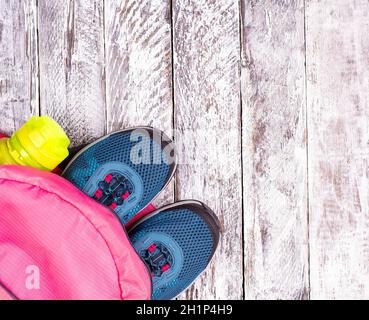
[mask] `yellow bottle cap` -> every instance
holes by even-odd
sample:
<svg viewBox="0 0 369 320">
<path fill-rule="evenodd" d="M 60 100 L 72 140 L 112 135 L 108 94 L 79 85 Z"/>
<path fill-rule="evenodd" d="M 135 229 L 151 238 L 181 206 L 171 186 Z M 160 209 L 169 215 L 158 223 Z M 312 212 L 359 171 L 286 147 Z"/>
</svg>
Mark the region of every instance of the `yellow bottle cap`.
<svg viewBox="0 0 369 320">
<path fill-rule="evenodd" d="M 8 144 L 9 152 L 16 161 L 20 164 L 30 166 L 44 170 L 52 171 L 54 169 L 64 160 L 69 156 L 68 148 L 70 141 L 62 128 L 51 118 L 47 116 L 37 117 L 33 117 L 8 140 Z"/>
</svg>

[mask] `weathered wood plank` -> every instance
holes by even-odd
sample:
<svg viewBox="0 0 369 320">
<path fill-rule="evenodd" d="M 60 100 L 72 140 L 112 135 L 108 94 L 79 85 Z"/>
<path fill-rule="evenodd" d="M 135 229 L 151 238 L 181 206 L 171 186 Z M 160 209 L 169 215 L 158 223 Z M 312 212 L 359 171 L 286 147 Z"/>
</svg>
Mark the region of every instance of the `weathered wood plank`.
<svg viewBox="0 0 369 320">
<path fill-rule="evenodd" d="M 162 130 L 171 138 L 173 134 L 172 67 L 171 50 L 171 26 L 170 1 L 154 0 L 111 0 L 105 1 L 106 75 L 106 87 L 108 130 L 113 131 L 138 126 L 152 126 Z M 156 206 L 173 201 L 173 182 L 155 203 Z"/>
<path fill-rule="evenodd" d="M 284 1 L 269 0 L 261 1 L 242 0 L 242 79 L 244 194 L 245 266 L 245 299 L 307 299 L 309 293 L 308 281 L 307 170 L 305 81 L 304 18 L 304 0 Z"/>
<path fill-rule="evenodd" d="M 105 98 L 104 51 L 103 14 L 103 0 L 80 0 L 58 1 L 39 0 L 38 6 L 39 10 L 40 86 L 41 112 L 55 118 L 66 130 L 74 145 L 85 143 L 104 134 L 106 125 L 105 116 Z"/>
<path fill-rule="evenodd" d="M 172 80 L 170 13 L 170 1 L 148 0 L 143 1 L 131 0 L 126 1 L 115 0 L 106 2 L 106 25 L 107 89 L 108 123 L 109 130 L 115 130 L 138 125 L 151 125 L 166 131 L 172 136 L 172 117 L 173 111 L 171 78 Z"/>
<path fill-rule="evenodd" d="M 369 145 L 369 4 L 367 0 L 346 1 L 324 0 L 308 0 L 306 9 L 307 27 L 307 60 L 309 140 L 310 227 L 311 295 L 311 299 L 369 299 L 369 203 L 368 199 L 369 167 L 368 161 Z"/>
<path fill-rule="evenodd" d="M 243 294 L 242 239 L 242 217 L 241 160 L 240 83 L 239 10 L 238 2 L 233 0 L 214 1 L 210 0 L 176 0 L 173 4 L 175 107 L 176 142 L 178 146 L 180 163 L 177 181 L 177 199 L 193 198 L 203 201 L 211 207 L 219 217 L 224 230 L 217 253 L 210 266 L 205 273 L 188 292 L 181 297 L 189 299 L 241 299 Z"/>
<path fill-rule="evenodd" d="M 37 21 L 36 0 L 11 1 L 1 0 L 0 3 L 0 130 L 9 134 L 23 124 L 32 115 L 37 115 L 39 107 L 38 90 L 38 83 L 37 30 Z"/>
</svg>

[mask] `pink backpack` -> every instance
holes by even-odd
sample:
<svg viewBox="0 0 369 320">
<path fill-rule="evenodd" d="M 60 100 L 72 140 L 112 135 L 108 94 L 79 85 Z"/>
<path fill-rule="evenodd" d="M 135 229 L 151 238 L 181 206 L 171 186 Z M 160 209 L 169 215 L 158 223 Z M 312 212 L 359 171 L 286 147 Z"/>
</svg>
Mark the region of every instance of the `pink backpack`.
<svg viewBox="0 0 369 320">
<path fill-rule="evenodd" d="M 0 166 L 0 299 L 75 300 L 91 299 L 96 300 L 124 300 L 128 299 L 147 300 L 151 298 L 151 277 L 147 268 L 133 248 L 119 219 L 111 212 L 85 195 L 66 180 L 54 174 L 26 167 L 10 166 Z"/>
</svg>

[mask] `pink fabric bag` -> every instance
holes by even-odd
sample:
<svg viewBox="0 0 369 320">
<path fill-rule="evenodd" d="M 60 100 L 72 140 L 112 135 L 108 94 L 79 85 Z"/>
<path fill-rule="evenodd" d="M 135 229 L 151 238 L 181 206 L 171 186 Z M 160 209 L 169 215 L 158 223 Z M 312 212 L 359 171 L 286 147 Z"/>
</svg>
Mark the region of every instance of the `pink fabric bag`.
<svg viewBox="0 0 369 320">
<path fill-rule="evenodd" d="M 151 276 L 145 265 L 132 247 L 124 228 L 117 217 L 107 209 L 86 196 L 66 180 L 54 174 L 26 167 L 10 166 L 0 166 L 0 299 L 11 299 L 82 300 L 86 299 L 101 300 L 109 299 L 118 300 L 135 299 L 140 300 L 151 299 Z"/>
</svg>

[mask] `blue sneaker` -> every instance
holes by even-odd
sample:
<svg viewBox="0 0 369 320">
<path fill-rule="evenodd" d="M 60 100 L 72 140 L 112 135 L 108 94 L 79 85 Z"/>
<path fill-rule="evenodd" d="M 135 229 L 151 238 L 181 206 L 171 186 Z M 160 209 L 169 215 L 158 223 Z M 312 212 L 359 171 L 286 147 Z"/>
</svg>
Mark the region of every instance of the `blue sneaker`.
<svg viewBox="0 0 369 320">
<path fill-rule="evenodd" d="M 137 252 L 145 262 L 151 271 L 153 284 L 152 300 L 166 300 L 173 299 L 192 284 L 195 280 L 206 268 L 213 256 L 218 244 L 221 229 L 219 221 L 213 212 L 206 206 L 200 202 L 192 201 L 183 201 L 165 207 L 150 214 L 139 221 L 128 231 L 130 239 Z"/>
<path fill-rule="evenodd" d="M 175 153 L 172 141 L 160 131 L 147 127 L 142 127 L 113 133 L 98 140 L 79 151 L 68 164 L 62 175 L 65 178 L 86 194 L 98 202 L 114 211 L 123 224 L 127 224 L 136 214 L 149 205 L 169 182 L 175 173 L 176 168 Z"/>
</svg>

